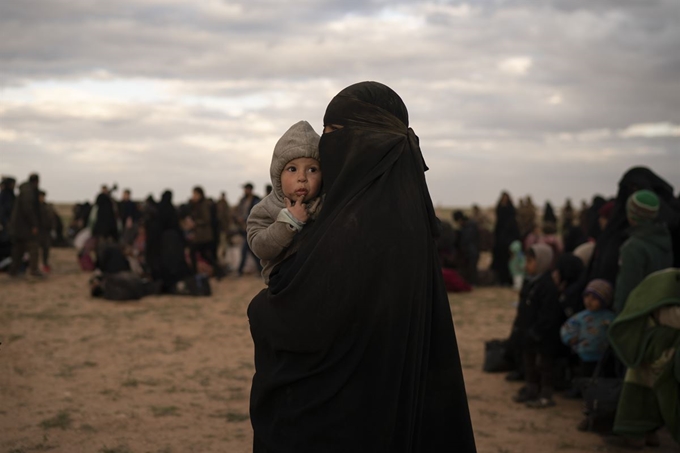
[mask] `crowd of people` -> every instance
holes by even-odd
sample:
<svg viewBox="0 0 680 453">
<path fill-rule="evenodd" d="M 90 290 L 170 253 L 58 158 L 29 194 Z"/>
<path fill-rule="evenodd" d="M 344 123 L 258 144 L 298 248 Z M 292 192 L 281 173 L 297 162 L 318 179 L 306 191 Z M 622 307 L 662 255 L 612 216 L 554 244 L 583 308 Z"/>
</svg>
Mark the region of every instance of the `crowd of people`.
<svg viewBox="0 0 680 453">
<path fill-rule="evenodd" d="M 609 414 L 603 407 L 586 403 L 585 417 L 577 428 L 615 434 L 605 438 L 607 443 L 636 450 L 659 444 L 658 430 L 666 426 L 676 442 L 680 443 L 680 263 L 680 197 L 676 197 L 671 186 L 647 168 L 637 167 L 629 170 L 620 181 L 616 198 L 609 200 L 596 196 L 590 206 L 584 204 L 578 214 L 568 199 L 559 218 L 549 203 L 545 205 L 541 221 L 531 198 L 525 198 L 516 209 L 510 195 L 504 191 L 497 205 L 490 279 L 496 285 L 513 286 L 518 290 L 517 311 L 509 339 L 502 343 L 507 366 L 511 370 L 505 379 L 525 382 L 512 400 L 534 409 L 555 406 L 554 391 L 564 390 L 567 397 L 583 397 L 594 378 L 604 378 L 617 397 Z M 462 213 L 454 213 L 454 221 L 461 222 L 458 270 L 474 283 L 474 276 L 469 275 L 467 259 L 476 260 L 478 248 L 466 242 L 475 234 L 465 233 L 466 219 Z"/>
<path fill-rule="evenodd" d="M 589 377 L 605 377 L 618 382 L 621 389 L 616 411 L 604 430 L 616 433 L 606 442 L 634 449 L 658 445 L 657 431 L 665 425 L 680 444 L 680 377 L 680 225 L 680 197 L 676 198 L 670 185 L 648 169 L 636 166 L 621 178 L 616 198 L 594 197 L 590 206 L 584 202 L 578 212 L 568 199 L 558 216 L 549 201 L 540 214 L 531 197 L 523 198 L 516 209 L 510 194 L 504 191 L 496 207 L 494 223 L 476 204 L 469 215 L 457 209 L 449 222 L 440 222 L 437 249 L 446 287 L 451 291 L 489 284 L 513 287 L 518 291 L 517 314 L 505 346 L 510 381 L 525 381 L 512 400 L 532 408 L 555 407 L 554 392 L 565 389 L 565 397 L 583 398 Z M 264 200 L 255 194 L 253 184 L 247 183 L 238 206 L 230 207 L 223 192 L 218 200 L 209 199 L 201 186 L 194 187 L 187 203 L 175 207 L 172 191 L 165 191 L 158 202 L 151 195 L 142 203 L 136 202 L 127 188 L 117 201 L 114 188 L 103 186 L 94 203 L 75 204 L 66 235 L 60 217 L 47 200 L 36 173 L 17 188 L 14 178 L 3 177 L 0 188 L 0 267 L 15 277 L 25 272 L 39 279 L 50 273 L 49 251 L 52 244 L 73 243 L 82 270 L 95 272 L 89 284 L 92 296 L 115 300 L 138 299 L 150 294 L 210 295 L 209 277 L 222 278 L 231 272 L 241 277 L 250 256 L 268 284 L 272 269 L 297 250 L 294 240 L 320 203 L 319 137 L 307 122 L 294 125 L 277 144 L 272 163 L 272 183 Z M 579 430 L 595 430 L 594 418 L 603 415 L 590 411 L 578 426 Z M 485 250 L 493 255 L 489 269 L 479 269 L 480 256 Z M 228 265 L 227 251 L 241 248 L 237 267 Z"/>
<path fill-rule="evenodd" d="M 95 272 L 90 282 L 92 295 L 115 300 L 137 299 L 147 294 L 166 293 L 205 295 L 209 293 L 209 277 L 222 278 L 229 273 L 243 276 L 251 256 L 256 269 L 261 270 L 260 260 L 253 255 L 246 238 L 246 223 L 251 211 L 262 199 L 254 193 L 253 183 L 243 185 L 243 195 L 237 206 L 230 206 L 223 191 L 217 201 L 207 197 L 202 187 L 194 187 L 188 202 L 175 206 L 172 191 L 165 191 L 158 202 L 150 195 L 143 203 L 133 200 L 131 190 L 125 189 L 118 200 L 115 195 L 117 187 L 102 186 L 93 204 L 87 202 L 74 204 L 70 221 L 65 231 L 60 217 L 53 206 L 46 201 L 46 193 L 41 189 L 39 174 L 31 174 L 26 182 L 16 188 L 16 179 L 3 176 L 0 194 L 0 268 L 14 277 L 26 274 L 35 278 L 44 278 L 50 273 L 49 250 L 52 245 L 72 245 L 76 248 L 78 262 L 82 270 Z M 234 259 L 233 255 L 240 247 L 241 257 Z"/>
<path fill-rule="evenodd" d="M 61 247 L 67 245 L 62 221 L 52 205 L 47 202 L 47 193 L 39 188 L 39 175 L 31 174 L 26 182 L 16 188 L 16 179 L 9 177 L 3 177 L 0 181 L 0 270 L 7 270 L 11 275 L 15 275 L 25 270 L 23 258 L 26 253 L 29 257 L 27 265 L 29 274 L 40 277 L 51 270 L 49 258 L 51 246 Z"/>
</svg>

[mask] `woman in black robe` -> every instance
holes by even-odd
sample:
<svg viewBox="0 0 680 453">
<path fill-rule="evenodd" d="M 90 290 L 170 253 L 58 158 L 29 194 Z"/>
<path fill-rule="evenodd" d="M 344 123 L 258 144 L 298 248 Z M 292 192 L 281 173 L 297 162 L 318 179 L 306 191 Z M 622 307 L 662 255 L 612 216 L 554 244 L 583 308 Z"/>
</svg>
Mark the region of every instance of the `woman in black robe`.
<svg viewBox="0 0 680 453">
<path fill-rule="evenodd" d="M 254 430 L 254 452 L 360 452 L 475 452 L 474 442 L 456 339 L 434 239 L 439 229 L 425 181 L 425 165 L 415 133 L 408 126 L 407 109 L 395 91 L 377 82 L 363 82 L 346 88 L 330 102 L 324 120 L 326 129 L 319 146 L 326 199 L 317 221 L 302 230 L 298 252 L 275 269 L 269 286 L 252 300 L 248 312 L 255 349 L 256 372 L 251 395 L 251 418 Z"/>
<path fill-rule="evenodd" d="M 509 269 L 510 252 L 509 248 L 511 243 L 520 238 L 519 228 L 516 217 L 516 211 L 508 192 L 503 192 L 496 208 L 496 222 L 494 232 L 494 245 L 492 253 L 493 258 L 491 267 L 495 272 L 498 283 L 502 285 L 513 285 L 513 279 Z"/>
<path fill-rule="evenodd" d="M 160 277 L 163 283 L 162 288 L 163 292 L 173 292 L 178 282 L 193 274 L 192 273 L 187 263 L 185 254 L 186 242 L 184 235 L 179 223 L 179 215 L 172 202 L 172 191 L 165 191 L 162 196 L 159 206 L 159 213 L 161 232 L 161 269 Z"/>
<path fill-rule="evenodd" d="M 97 211 L 96 218 L 92 231 L 92 236 L 101 239 L 111 239 L 118 242 L 118 230 L 116 216 L 112 199 L 108 194 L 100 194 L 96 200 Z"/>
<path fill-rule="evenodd" d="M 680 205 L 676 204 L 672 186 L 646 167 L 634 167 L 627 171 L 619 182 L 618 192 L 612 214 L 605 228 L 599 235 L 588 272 L 588 281 L 598 278 L 604 279 L 610 282 L 615 282 L 619 266 L 619 249 L 628 237 L 628 230 L 629 226 L 626 213 L 626 204 L 629 197 L 638 190 L 649 190 L 656 193 L 661 203 L 658 220 L 665 223 L 671 232 L 675 245 L 680 241 Z"/>
</svg>

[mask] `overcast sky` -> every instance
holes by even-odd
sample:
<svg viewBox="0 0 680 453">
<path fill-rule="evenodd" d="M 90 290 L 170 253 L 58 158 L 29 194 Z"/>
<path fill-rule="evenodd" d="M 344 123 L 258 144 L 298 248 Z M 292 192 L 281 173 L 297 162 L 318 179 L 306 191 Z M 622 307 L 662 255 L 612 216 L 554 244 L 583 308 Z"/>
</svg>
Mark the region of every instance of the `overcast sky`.
<svg viewBox="0 0 680 453">
<path fill-rule="evenodd" d="M 589 198 L 595 193 L 613 196 L 622 173 L 633 165 L 646 165 L 680 189 L 680 1 L 674 0 L 555 0 L 542 2 L 514 0 L 447 1 L 267 0 L 228 1 L 134 0 L 0 0 L 0 172 L 24 180 L 29 172 L 38 171 L 51 200 L 72 201 L 93 198 L 102 182 L 131 188 L 138 199 L 171 187 L 180 201 L 189 197 L 192 185 L 201 184 L 212 197 L 224 189 L 235 203 L 245 181 L 252 181 L 260 193 L 267 182 L 271 153 L 278 138 L 292 124 L 304 118 L 321 134 L 323 113 L 330 99 L 345 86 L 363 80 L 377 80 L 390 86 L 404 98 L 430 170 L 427 175 L 434 202 L 439 205 L 493 204 L 502 190 L 561 205 L 565 198 Z"/>
</svg>

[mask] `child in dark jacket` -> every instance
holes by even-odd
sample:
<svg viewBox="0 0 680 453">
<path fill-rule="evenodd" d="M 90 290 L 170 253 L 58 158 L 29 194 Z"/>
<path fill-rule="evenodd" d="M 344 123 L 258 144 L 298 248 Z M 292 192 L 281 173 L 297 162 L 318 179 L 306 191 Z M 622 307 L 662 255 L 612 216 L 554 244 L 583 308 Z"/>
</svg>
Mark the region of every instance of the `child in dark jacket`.
<svg viewBox="0 0 680 453">
<path fill-rule="evenodd" d="M 521 348 L 525 369 L 526 385 L 512 398 L 515 402 L 526 403 L 528 407 L 539 408 L 555 406 L 552 396 L 554 391 L 555 371 L 554 359 L 562 348 L 559 334 L 560 328 L 565 318 L 562 308 L 559 303 L 559 292 L 552 278 L 550 268 L 553 258 L 552 249 L 546 244 L 534 244 L 526 252 L 526 271 L 527 277 L 521 290 L 517 315 L 513 328 L 513 336 Z"/>
</svg>

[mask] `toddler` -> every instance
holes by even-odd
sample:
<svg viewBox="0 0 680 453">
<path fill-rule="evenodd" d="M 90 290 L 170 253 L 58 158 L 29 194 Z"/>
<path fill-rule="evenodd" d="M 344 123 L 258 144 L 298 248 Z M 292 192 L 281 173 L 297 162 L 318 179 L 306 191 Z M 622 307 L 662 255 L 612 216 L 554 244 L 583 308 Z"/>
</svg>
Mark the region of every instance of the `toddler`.
<svg viewBox="0 0 680 453">
<path fill-rule="evenodd" d="M 525 269 L 527 276 L 520 292 L 520 298 L 510 342 L 521 352 L 524 364 L 526 384 L 513 399 L 516 403 L 524 403 L 533 408 L 546 408 L 555 404 L 552 398 L 554 387 L 554 360 L 562 347 L 559 336 L 559 330 L 565 318 L 558 301 L 559 293 L 551 275 L 552 249 L 546 244 L 536 244 L 527 249 Z"/>
<path fill-rule="evenodd" d="M 583 294 L 583 301 L 586 309 L 579 312 L 568 319 L 561 328 L 561 337 L 564 344 L 570 346 L 580 358 L 582 371 L 584 377 L 591 377 L 598 362 L 602 357 L 607 347 L 607 329 L 616 316 L 610 309 L 613 293 L 612 285 L 605 280 L 597 279 L 591 281 L 587 286 Z"/>
<path fill-rule="evenodd" d="M 253 208 L 247 220 L 247 241 L 254 254 L 260 259 L 263 268 L 262 273 L 265 283 L 269 284 L 269 277 L 273 268 L 284 260 L 290 253 L 290 246 L 295 236 L 317 212 L 320 201 L 319 195 L 322 182 L 318 148 L 320 138 L 307 121 L 300 121 L 292 126 L 278 141 L 275 147 L 270 168 L 270 175 L 273 188 L 272 192 Z"/>
</svg>

